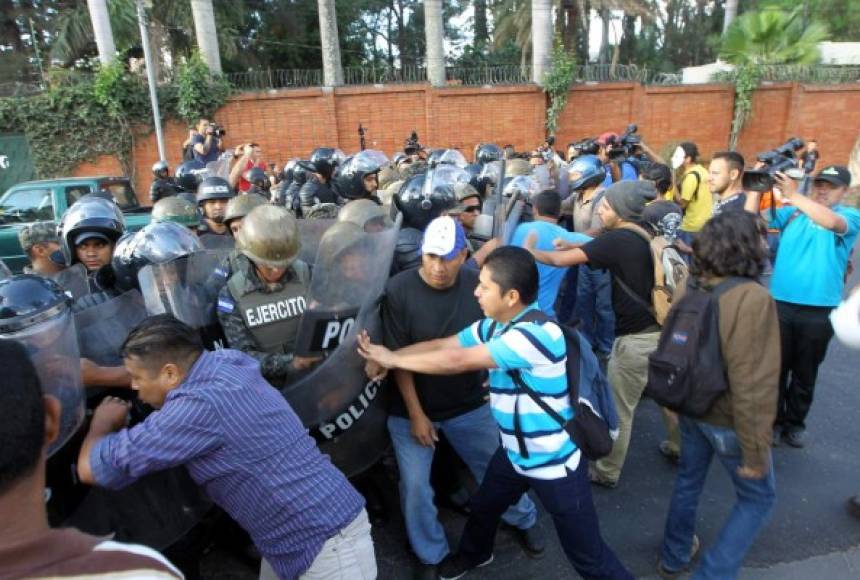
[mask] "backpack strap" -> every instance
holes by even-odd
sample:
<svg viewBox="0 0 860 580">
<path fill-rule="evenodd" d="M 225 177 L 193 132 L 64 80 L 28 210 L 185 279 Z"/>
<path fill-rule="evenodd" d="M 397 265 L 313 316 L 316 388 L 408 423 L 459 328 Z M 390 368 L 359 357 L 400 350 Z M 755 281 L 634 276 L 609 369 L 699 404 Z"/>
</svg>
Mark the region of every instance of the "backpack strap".
<svg viewBox="0 0 860 580">
<path fill-rule="evenodd" d="M 644 299 L 640 296 L 618 276 L 613 276 L 613 280 L 616 281 L 621 289 L 640 306 L 649 312 L 652 316 L 657 317 L 652 303 Z M 651 247 L 651 243 L 654 238 L 645 229 L 638 225 L 633 223 L 625 223 L 619 228 L 634 232 L 641 238 L 647 242 L 649 246 L 649 251 L 654 262 L 657 259 Z M 657 283 L 655 275 L 655 285 Z M 654 266 L 656 270 L 656 263 Z"/>
<path fill-rule="evenodd" d="M 683 193 L 683 184 L 686 179 L 692 174 L 696 179 L 696 186 L 693 197 L 692 196 L 691 201 L 696 200 L 701 186 L 701 179 L 696 171 L 691 170 L 683 175 L 678 186 L 679 193 Z"/>
</svg>

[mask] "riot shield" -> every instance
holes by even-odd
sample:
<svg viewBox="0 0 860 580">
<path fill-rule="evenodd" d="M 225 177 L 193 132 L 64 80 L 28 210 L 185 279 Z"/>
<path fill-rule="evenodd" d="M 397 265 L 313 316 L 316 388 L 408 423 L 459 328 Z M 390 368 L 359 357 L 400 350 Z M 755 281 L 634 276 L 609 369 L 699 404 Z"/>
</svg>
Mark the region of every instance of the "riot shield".
<svg viewBox="0 0 860 580">
<path fill-rule="evenodd" d="M 230 162 L 232 157 L 228 154 L 226 155 L 222 154 L 219 158 L 206 164 L 206 168 L 207 174 L 202 176 L 202 178 L 211 177 L 209 176 L 219 177 L 228 180 L 230 171 Z"/>
<path fill-rule="evenodd" d="M 532 172 L 532 176 L 538 183 L 542 191 L 552 189 L 553 185 L 553 179 L 548 165 L 544 164 L 544 165 L 535 166 Z"/>
<path fill-rule="evenodd" d="M 386 282 L 400 225 L 399 219 L 394 227 L 377 233 L 356 232 L 322 239 L 314 265 L 310 288 L 310 299 L 300 327 L 297 344 L 312 352 L 325 354 L 325 359 L 309 373 L 297 381 L 284 387 L 283 392 L 292 407 L 317 440 L 322 451 L 330 456 L 334 464 L 348 476 L 356 475 L 377 461 L 388 445 L 385 407 L 380 395 L 381 383 L 368 380 L 364 373 L 364 361 L 356 351 L 357 330 L 366 329 L 378 340 L 382 331 L 378 303 Z"/>
<path fill-rule="evenodd" d="M 62 288 L 71 294 L 75 300 L 90 293 L 87 271 L 84 265 L 80 263 L 76 263 L 53 276 L 54 281 L 58 283 Z"/>
<path fill-rule="evenodd" d="M 223 337 L 215 310 L 218 294 L 226 283 L 227 279 L 221 266 L 227 258 L 228 253 L 212 251 L 201 251 L 161 264 L 153 264 L 145 267 L 137 274 L 147 313 L 153 315 L 168 313 L 200 332 L 205 346 L 209 349 L 216 348 L 223 344 Z"/>
<path fill-rule="evenodd" d="M 0 339 L 16 340 L 25 346 L 38 375 L 44 394 L 55 396 L 61 402 L 61 423 L 58 438 L 49 448 L 49 456 L 60 449 L 79 427 L 84 417 L 84 392 L 81 379 L 80 360 L 74 318 L 68 306 L 62 305 L 54 315 L 19 331 L 5 333 Z"/>
<path fill-rule="evenodd" d="M 562 200 L 567 199 L 571 193 L 569 185 L 570 185 L 569 172 L 569 164 L 563 162 L 559 167 L 559 174 L 557 190 Z"/>
<path fill-rule="evenodd" d="M 235 244 L 235 240 L 231 234 L 221 235 L 207 233 L 203 233 L 199 238 L 200 243 L 205 250 L 213 251 L 228 252 L 234 248 Z"/>
<path fill-rule="evenodd" d="M 302 219 L 298 221 L 301 246 L 298 257 L 301 260 L 309 264 L 313 264 L 317 256 L 320 240 L 328 229 L 336 223 L 336 219 Z"/>
<path fill-rule="evenodd" d="M 101 366 L 122 366 L 121 347 L 131 330 L 148 316 L 142 295 L 138 290 L 132 290 L 108 301 L 75 313 L 75 324 L 77 331 L 80 356 L 90 360 Z"/>
</svg>

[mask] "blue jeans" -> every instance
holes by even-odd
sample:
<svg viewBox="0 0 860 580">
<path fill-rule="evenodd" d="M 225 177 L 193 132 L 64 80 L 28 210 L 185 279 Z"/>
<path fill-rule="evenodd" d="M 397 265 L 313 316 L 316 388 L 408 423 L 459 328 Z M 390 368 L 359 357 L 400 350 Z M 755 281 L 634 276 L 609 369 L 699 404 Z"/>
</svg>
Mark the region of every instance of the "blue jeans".
<svg viewBox="0 0 860 580">
<path fill-rule="evenodd" d="M 555 307 L 556 313 L 556 319 L 560 322 L 566 324 L 572 324 L 575 320 L 575 309 L 578 287 L 577 279 L 580 266 L 573 266 L 568 268 L 561 285 L 560 298 L 557 299 Z M 587 269 L 587 266 L 582 267 Z"/>
<path fill-rule="evenodd" d="M 595 350 L 602 353 L 611 353 L 615 336 L 614 330 L 615 318 L 612 303 L 611 274 L 606 270 L 593 270 L 586 266 L 582 266 L 578 275 L 578 281 L 577 294 L 574 313 L 581 322 L 580 328 Z"/>
<path fill-rule="evenodd" d="M 742 463 L 741 450 L 735 430 L 701 422 L 682 416 L 680 420 L 681 446 L 681 458 L 666 524 L 661 556 L 662 565 L 669 571 L 679 571 L 689 564 L 695 527 L 697 506 L 712 458 L 715 454 L 731 477 L 735 488 L 737 500 L 715 543 L 707 550 L 694 574 L 695 579 L 727 579 L 736 577 L 745 556 L 760 530 L 768 520 L 776 501 L 775 480 L 772 462 L 767 476 L 760 480 L 744 479 L 737 475 L 737 469 Z"/>
<path fill-rule="evenodd" d="M 401 505 L 411 546 L 418 557 L 424 564 L 438 564 L 450 551 L 443 526 L 439 522 L 433 500 L 434 494 L 430 482 L 430 473 L 434 450 L 419 444 L 410 432 L 410 419 L 389 415 L 388 426 L 395 452 L 400 474 L 399 486 Z M 485 404 L 475 410 L 443 421 L 434 422 L 434 427 L 444 432 L 451 445 L 468 467 L 479 484 L 483 479 L 491 458 L 500 446 L 498 427 L 491 414 L 489 404 Z M 518 501 L 509 508 L 504 516 L 504 520 L 511 525 L 521 529 L 527 529 L 535 525 L 537 516 L 536 506 L 527 495 L 522 494 Z"/>
<path fill-rule="evenodd" d="M 529 489 L 533 491 L 552 518 L 559 540 L 568 559 L 581 576 L 588 579 L 629 580 L 633 578 L 602 538 L 587 476 L 588 462 L 583 456 L 576 470 L 559 479 L 544 480 L 527 477 L 515 471 L 504 449 L 499 448 L 493 457 L 483 482 L 471 502 L 472 513 L 468 519 L 460 542 L 459 553 L 474 565 L 485 562 L 493 552 L 494 539 L 501 514 L 514 500 Z"/>
</svg>

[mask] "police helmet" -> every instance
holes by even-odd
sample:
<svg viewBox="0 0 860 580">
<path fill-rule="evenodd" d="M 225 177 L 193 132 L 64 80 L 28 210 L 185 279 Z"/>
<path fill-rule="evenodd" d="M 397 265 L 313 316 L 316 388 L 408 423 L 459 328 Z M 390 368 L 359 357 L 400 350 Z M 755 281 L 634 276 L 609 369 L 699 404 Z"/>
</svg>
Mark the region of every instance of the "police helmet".
<svg viewBox="0 0 860 580">
<path fill-rule="evenodd" d="M 367 199 L 357 199 L 349 202 L 342 207 L 337 217 L 338 222 L 345 222 L 354 224 L 366 231 L 383 229 L 391 225 L 382 206 L 371 200 Z"/>
<path fill-rule="evenodd" d="M 180 224 L 190 228 L 197 228 L 200 224 L 200 216 L 196 205 L 184 198 L 176 196 L 171 196 L 158 201 L 153 205 L 152 214 L 151 214 L 153 222 L 159 223 L 166 222 L 171 222 Z"/>
<path fill-rule="evenodd" d="M 72 298 L 53 280 L 41 276 L 30 274 L 20 274 L 0 281 L 0 335 L 5 335 L 29 328 L 70 308 Z"/>
<path fill-rule="evenodd" d="M 130 232 L 123 236 L 116 245 L 111 264 L 115 278 L 114 285 L 119 290 L 125 292 L 139 287 L 138 274 L 141 269 L 151 264 L 165 263 L 204 249 L 199 240 L 187 227 L 174 222 L 154 222 L 135 232 Z"/>
<path fill-rule="evenodd" d="M 517 195 L 528 201 L 532 196 L 541 192 L 542 188 L 536 179 L 530 176 L 513 176 L 505 178 L 505 183 L 502 190 L 503 196 L 509 197 Z"/>
<path fill-rule="evenodd" d="M 233 198 L 228 202 L 225 212 L 224 223 L 229 226 L 231 221 L 238 218 L 243 218 L 253 209 L 261 205 L 267 204 L 267 200 L 261 195 L 254 193 L 250 193 L 245 195 L 240 195 Z"/>
<path fill-rule="evenodd" d="M 503 157 L 503 151 L 498 145 L 491 143 L 482 143 L 477 145 L 475 151 L 475 160 L 477 163 L 484 164 L 494 161 L 500 161 Z"/>
<path fill-rule="evenodd" d="M 275 268 L 287 268 L 295 259 L 301 247 L 297 222 L 293 214 L 284 208 L 267 204 L 257 207 L 250 211 L 244 219 L 242 228 L 237 236 L 236 247 L 239 251 L 257 265 Z"/>
<path fill-rule="evenodd" d="M 300 162 L 307 170 L 321 175 L 328 180 L 330 179 L 334 171 L 345 159 L 345 155 L 340 149 L 329 147 L 319 147 L 313 151 L 309 160 Z"/>
<path fill-rule="evenodd" d="M 604 167 L 599 158 L 593 155 L 583 155 L 574 159 L 568 166 L 568 173 L 570 177 L 569 190 L 573 191 L 577 191 L 598 185 L 603 182 L 606 176 Z"/>
<path fill-rule="evenodd" d="M 270 186 L 270 184 L 264 170 L 259 167 L 253 167 L 244 172 L 243 177 L 246 181 L 256 186 L 261 189 L 267 190 Z"/>
<path fill-rule="evenodd" d="M 298 163 L 298 159 L 290 159 L 284 166 L 282 170 L 282 180 L 288 184 L 292 182 L 294 178 L 294 173 Z"/>
<path fill-rule="evenodd" d="M 178 166 L 175 172 L 175 177 L 178 184 L 183 190 L 191 192 L 196 192 L 199 185 L 204 178 L 208 173 L 208 171 L 203 163 L 197 160 L 190 160 L 184 162 Z"/>
<path fill-rule="evenodd" d="M 436 187 L 432 186 L 433 178 L 432 174 L 418 174 L 408 179 L 393 199 L 395 208 L 403 214 L 403 221 L 404 227 L 411 227 L 423 231 L 431 221 L 456 204 L 456 198 L 453 183 L 440 184 Z"/>
<path fill-rule="evenodd" d="M 309 172 L 308 166 L 309 162 L 308 160 L 296 160 L 296 164 L 293 168 L 292 180 L 294 184 L 301 186 L 307 181 L 308 172 Z"/>
<path fill-rule="evenodd" d="M 384 165 L 388 165 L 388 159 L 382 151 L 366 150 L 347 158 L 337 171 L 334 181 L 335 188 L 342 197 L 348 199 L 359 199 L 368 197 L 372 192 L 367 191 L 364 184 L 364 180 L 367 176 L 379 173 Z"/>
<path fill-rule="evenodd" d="M 234 197 L 235 193 L 228 181 L 220 177 L 211 176 L 203 180 L 198 187 L 196 198 L 198 205 L 210 200 L 229 199 Z"/>
<path fill-rule="evenodd" d="M 123 214 L 116 203 L 94 196 L 85 196 L 73 204 L 64 214 L 58 227 L 58 235 L 66 265 L 71 266 L 76 259 L 74 248 L 88 238 L 100 238 L 111 243 L 116 242 L 125 231 L 125 222 Z"/>
<path fill-rule="evenodd" d="M 169 167 L 166 161 L 162 160 L 158 160 L 152 167 L 152 171 L 153 175 L 157 178 L 166 178 L 168 175 Z"/>
<path fill-rule="evenodd" d="M 428 158 L 428 164 L 432 166 L 444 164 L 465 168 L 468 164 L 465 158 L 461 152 L 455 149 L 435 149 Z"/>
</svg>

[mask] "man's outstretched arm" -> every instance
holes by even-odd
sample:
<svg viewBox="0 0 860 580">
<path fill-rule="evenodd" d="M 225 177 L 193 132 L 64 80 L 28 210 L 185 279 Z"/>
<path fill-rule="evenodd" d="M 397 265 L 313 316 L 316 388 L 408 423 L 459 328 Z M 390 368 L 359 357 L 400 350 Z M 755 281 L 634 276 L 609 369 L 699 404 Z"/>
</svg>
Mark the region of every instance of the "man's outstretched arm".
<svg viewBox="0 0 860 580">
<path fill-rule="evenodd" d="M 358 338 L 358 350 L 360 355 L 387 368 L 397 368 L 414 372 L 439 375 L 456 374 L 469 371 L 496 368 L 496 364 L 485 344 L 467 348 L 461 347 L 456 336 L 429 342 L 441 342 L 441 347 L 430 350 L 414 349 L 412 347 L 429 344 L 421 343 L 394 352 L 382 346 L 371 343 L 369 336 L 364 331 Z"/>
</svg>

